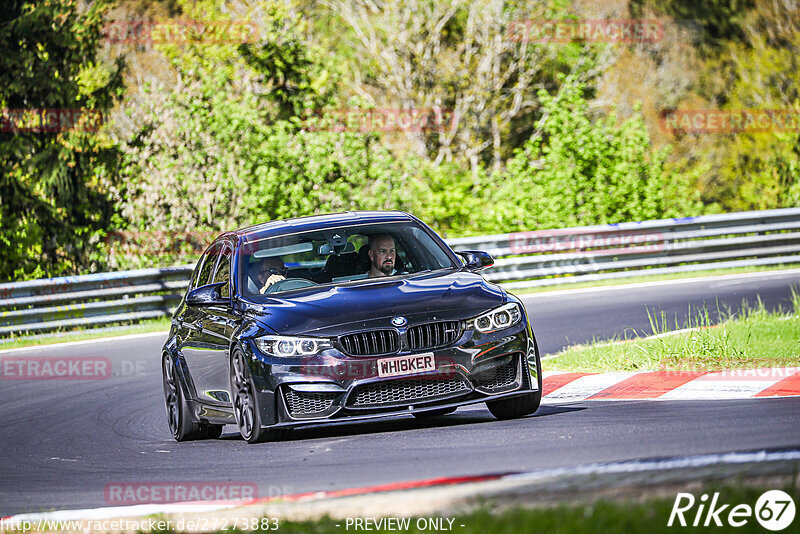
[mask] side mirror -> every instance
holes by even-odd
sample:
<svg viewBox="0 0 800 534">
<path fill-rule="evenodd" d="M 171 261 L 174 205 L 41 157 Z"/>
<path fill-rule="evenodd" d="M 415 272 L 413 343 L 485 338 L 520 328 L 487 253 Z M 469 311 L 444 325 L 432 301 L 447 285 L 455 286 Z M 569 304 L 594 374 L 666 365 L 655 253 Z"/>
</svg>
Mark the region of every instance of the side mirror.
<svg viewBox="0 0 800 534">
<path fill-rule="evenodd" d="M 476 272 L 492 266 L 494 263 L 492 256 L 486 252 L 482 251 L 458 251 L 457 253 L 465 259 L 465 268 L 472 272 Z"/>
<path fill-rule="evenodd" d="M 228 297 L 222 297 L 220 292 L 223 285 L 229 282 L 218 282 L 196 288 L 189 292 L 186 298 L 187 305 L 194 306 L 230 305 L 230 300 Z"/>
</svg>

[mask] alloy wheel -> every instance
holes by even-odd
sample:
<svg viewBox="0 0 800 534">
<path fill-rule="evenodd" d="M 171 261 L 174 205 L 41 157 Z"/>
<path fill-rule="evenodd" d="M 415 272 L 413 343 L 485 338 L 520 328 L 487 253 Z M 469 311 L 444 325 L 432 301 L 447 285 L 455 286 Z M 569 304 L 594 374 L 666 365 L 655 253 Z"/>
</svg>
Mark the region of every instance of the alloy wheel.
<svg viewBox="0 0 800 534">
<path fill-rule="evenodd" d="M 244 356 L 241 352 L 237 351 L 233 354 L 231 374 L 232 374 L 233 406 L 234 414 L 237 425 L 243 437 L 248 441 L 251 437 L 253 432 L 254 420 L 254 402 L 253 393 L 246 364 L 244 360 Z"/>
<path fill-rule="evenodd" d="M 177 387 L 179 387 L 175 378 L 174 368 L 168 355 L 165 354 L 162 360 L 162 369 L 163 383 L 168 424 L 173 436 L 177 436 L 180 423 L 179 420 L 180 414 L 180 410 Z"/>
</svg>

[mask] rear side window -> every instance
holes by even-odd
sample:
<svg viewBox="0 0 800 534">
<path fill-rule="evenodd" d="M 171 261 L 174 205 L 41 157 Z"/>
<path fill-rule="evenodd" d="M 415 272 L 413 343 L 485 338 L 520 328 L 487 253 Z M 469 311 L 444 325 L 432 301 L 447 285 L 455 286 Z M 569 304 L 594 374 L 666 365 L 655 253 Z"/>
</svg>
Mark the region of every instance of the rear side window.
<svg viewBox="0 0 800 534">
<path fill-rule="evenodd" d="M 220 262 L 214 276 L 214 283 L 221 282 L 226 282 L 220 289 L 220 295 L 223 297 L 230 297 L 230 268 L 232 252 L 231 248 L 226 246 L 223 251 L 220 257 Z"/>
<path fill-rule="evenodd" d="M 221 244 L 215 245 L 207 251 L 202 260 L 203 262 L 198 278 L 197 278 L 195 287 L 199 287 L 211 283 L 211 276 L 213 272 L 216 261 L 218 258 Z"/>
</svg>

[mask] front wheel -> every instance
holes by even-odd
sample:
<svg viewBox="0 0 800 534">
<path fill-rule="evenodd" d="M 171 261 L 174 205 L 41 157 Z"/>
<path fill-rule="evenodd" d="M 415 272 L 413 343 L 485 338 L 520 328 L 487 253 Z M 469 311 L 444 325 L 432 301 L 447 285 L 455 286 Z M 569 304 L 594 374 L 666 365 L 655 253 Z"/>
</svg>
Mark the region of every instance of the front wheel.
<svg viewBox="0 0 800 534">
<path fill-rule="evenodd" d="M 532 414 L 538 409 L 541 401 L 541 391 L 537 391 L 515 397 L 502 400 L 487 402 L 486 405 L 489 410 L 496 418 L 501 420 L 512 419 Z"/>
<path fill-rule="evenodd" d="M 234 416 L 241 436 L 249 443 L 257 443 L 270 440 L 277 440 L 282 436 L 282 432 L 263 428 L 257 395 L 244 354 L 240 349 L 236 349 L 232 355 L 230 370 L 230 379 Z"/>
<path fill-rule="evenodd" d="M 507 399 L 487 402 L 486 405 L 492 415 L 501 420 L 512 419 L 521 417 L 535 413 L 539 408 L 541 401 L 543 384 L 541 363 L 538 348 L 534 337 L 534 344 L 536 367 L 537 371 L 538 391 L 532 392 Z M 527 361 L 525 369 L 527 373 Z"/>
</svg>

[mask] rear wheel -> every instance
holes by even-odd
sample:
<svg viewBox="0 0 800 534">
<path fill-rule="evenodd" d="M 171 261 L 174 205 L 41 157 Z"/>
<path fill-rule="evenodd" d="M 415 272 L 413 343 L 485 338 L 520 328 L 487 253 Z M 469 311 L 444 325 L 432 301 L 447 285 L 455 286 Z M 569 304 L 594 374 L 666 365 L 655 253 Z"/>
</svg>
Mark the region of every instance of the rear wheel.
<svg viewBox="0 0 800 534">
<path fill-rule="evenodd" d="M 242 437 L 249 443 L 257 443 L 269 440 L 276 440 L 283 436 L 281 431 L 262 428 L 261 412 L 258 404 L 258 400 L 244 354 L 241 350 L 235 349 L 231 361 L 230 376 L 233 410 L 237 426 Z"/>
<path fill-rule="evenodd" d="M 211 425 L 194 422 L 187 404 L 173 363 L 168 354 L 164 354 L 162 361 L 162 375 L 166 409 L 169 428 L 175 440 L 179 442 L 193 440 L 219 437 L 222 430 L 222 425 Z"/>
</svg>

